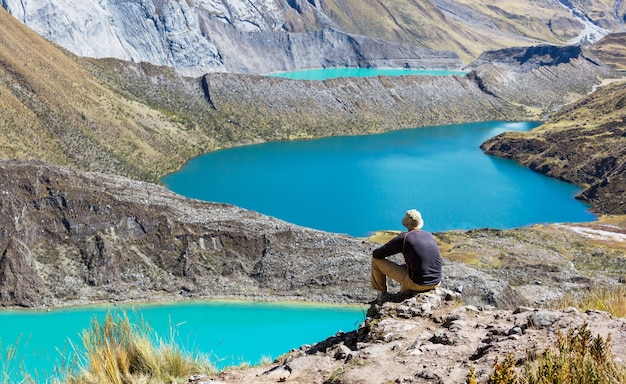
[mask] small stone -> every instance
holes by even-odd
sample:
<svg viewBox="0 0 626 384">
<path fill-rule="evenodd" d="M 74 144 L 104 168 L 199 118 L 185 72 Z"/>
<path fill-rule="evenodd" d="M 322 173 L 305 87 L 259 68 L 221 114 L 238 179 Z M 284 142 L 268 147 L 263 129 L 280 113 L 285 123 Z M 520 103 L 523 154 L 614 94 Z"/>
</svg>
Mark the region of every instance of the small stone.
<svg viewBox="0 0 626 384">
<path fill-rule="evenodd" d="M 534 326 L 540 328 L 544 328 L 549 326 L 556 322 L 560 316 L 560 314 L 555 312 L 549 311 L 537 311 L 531 315 L 528 319 L 528 326 Z"/>
<path fill-rule="evenodd" d="M 513 314 L 517 314 L 521 313 L 534 311 L 534 308 L 530 307 L 522 306 L 518 306 L 513 312 Z"/>
<path fill-rule="evenodd" d="M 288 366 L 284 366 L 280 365 L 262 373 L 264 376 L 276 381 L 281 382 L 286 381 L 286 380 L 291 374 L 291 368 Z"/>
<path fill-rule="evenodd" d="M 450 338 L 448 334 L 445 330 L 439 330 L 437 331 L 436 331 L 434 336 L 430 339 L 430 341 L 436 344 L 452 345 L 455 344 Z"/>
<path fill-rule="evenodd" d="M 463 308 L 468 312 L 480 313 L 479 312 L 481 311 L 475 306 L 471 305 L 467 305 Z"/>
<path fill-rule="evenodd" d="M 462 320 L 455 320 L 454 322 L 453 320 L 448 328 L 449 329 L 452 331 L 457 331 L 462 330 L 466 328 L 466 322 Z"/>
<path fill-rule="evenodd" d="M 337 348 L 335 352 L 334 357 L 336 360 L 341 360 L 346 359 L 347 356 L 351 354 L 352 351 L 346 346 L 344 344 L 340 344 Z"/>
</svg>

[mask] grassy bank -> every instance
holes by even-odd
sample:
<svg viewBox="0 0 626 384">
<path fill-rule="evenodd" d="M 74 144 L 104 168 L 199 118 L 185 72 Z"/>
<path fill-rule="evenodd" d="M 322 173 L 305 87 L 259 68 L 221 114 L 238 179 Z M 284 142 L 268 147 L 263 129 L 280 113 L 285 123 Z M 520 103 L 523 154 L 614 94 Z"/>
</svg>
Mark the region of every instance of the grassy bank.
<svg viewBox="0 0 626 384">
<path fill-rule="evenodd" d="M 125 312 L 109 314 L 101 321 L 94 318 L 88 328 L 84 330 L 81 336 L 82 347 L 74 346 L 68 355 L 75 357 L 63 362 L 64 367 L 56 367 L 57 373 L 62 378 L 52 377 L 41 378 L 30 372 L 17 357 L 19 353 L 19 345 L 2 348 L 2 356 L 0 356 L 0 384 L 22 383 L 27 384 L 45 382 L 76 384 L 110 383 L 114 384 L 159 383 L 186 383 L 193 374 L 211 374 L 217 372 L 207 357 L 202 354 L 184 351 L 173 341 L 175 337 L 173 330 L 168 341 L 156 335 L 144 320 L 132 324 Z"/>
</svg>

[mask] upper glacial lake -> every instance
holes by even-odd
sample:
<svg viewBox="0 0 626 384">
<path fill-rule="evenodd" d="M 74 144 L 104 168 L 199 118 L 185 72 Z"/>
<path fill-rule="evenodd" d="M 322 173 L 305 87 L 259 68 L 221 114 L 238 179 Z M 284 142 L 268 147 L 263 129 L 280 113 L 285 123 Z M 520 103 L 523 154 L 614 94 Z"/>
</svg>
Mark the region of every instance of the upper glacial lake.
<svg viewBox="0 0 626 384">
<path fill-rule="evenodd" d="M 297 80 L 323 80 L 344 77 L 362 77 L 385 76 L 404 76 L 409 75 L 432 76 L 446 76 L 457 75 L 464 76 L 467 72 L 461 71 L 434 69 L 416 69 L 394 68 L 368 68 L 343 67 L 339 68 L 322 68 L 284 72 L 279 72 L 267 74 L 267 76 L 282 77 Z"/>
<path fill-rule="evenodd" d="M 594 220 L 595 216 L 587 210 L 589 206 L 573 198 L 581 190 L 576 186 L 536 173 L 512 161 L 485 155 L 479 147 L 482 142 L 504 131 L 525 131 L 539 125 L 533 122 L 501 122 L 496 121 L 401 130 L 372 135 L 331 137 L 314 140 L 273 142 L 211 152 L 193 159 L 177 172 L 161 179 L 169 189 L 185 196 L 202 200 L 228 203 L 276 217 L 303 226 L 361 237 L 379 230 L 402 230 L 400 219 L 407 209 L 415 208 L 422 212 L 425 222 L 425 229 L 432 232 L 489 227 L 503 229 L 550 222 L 581 222 Z"/>
</svg>

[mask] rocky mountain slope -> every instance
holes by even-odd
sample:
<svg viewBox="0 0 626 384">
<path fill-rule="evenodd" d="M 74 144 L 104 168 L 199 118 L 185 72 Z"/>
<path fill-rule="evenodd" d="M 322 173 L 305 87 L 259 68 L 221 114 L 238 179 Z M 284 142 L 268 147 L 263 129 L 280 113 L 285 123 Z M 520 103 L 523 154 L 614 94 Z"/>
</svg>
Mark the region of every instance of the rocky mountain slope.
<svg viewBox="0 0 626 384">
<path fill-rule="evenodd" d="M 603 62 L 613 67 L 617 70 L 622 71 L 626 71 L 626 33 L 613 33 L 604 37 L 596 43 L 589 47 L 590 51 L 596 56 L 600 58 Z"/>
<path fill-rule="evenodd" d="M 545 42 L 559 44 L 596 41 L 608 33 L 622 31 L 625 7 L 621 1 L 596 0 L 588 1 L 501 1 L 496 4 L 490 1 L 432 0 L 418 3 L 408 0 L 395 1 L 283 0 L 244 1 L 239 0 L 163 1 L 101 1 L 3 0 L 0 4 L 19 20 L 43 36 L 80 56 L 102 58 L 109 57 L 175 67 L 189 74 L 222 71 L 258 74 L 268 72 L 326 66 L 397 66 L 458 68 L 463 62 L 469 63 L 484 51 L 514 46 L 525 46 Z"/>
<path fill-rule="evenodd" d="M 96 302 L 228 297 L 271 300 L 284 299 L 364 304 L 375 296 L 369 285 L 370 255 L 376 244 L 366 240 L 307 229 L 236 207 L 187 199 L 156 185 L 100 173 L 88 173 L 34 161 L 1 161 L 0 169 L 0 305 L 42 307 Z M 583 225 L 553 225 L 503 231 L 482 230 L 436 234 L 444 256 L 445 288 L 461 293 L 465 304 L 511 308 L 526 304 L 546 304 L 568 292 L 618 284 L 626 275 L 626 264 L 623 260 L 626 237 L 626 221 Z M 614 240 L 597 240 L 601 235 Z"/>
<path fill-rule="evenodd" d="M 487 153 L 516 160 L 534 170 L 585 187 L 578 197 L 593 204 L 594 212 L 606 214 L 626 214 L 626 129 L 624 125 L 626 117 L 626 83 L 618 81 L 604 87 L 558 111 L 544 125 L 526 133 L 505 133 L 489 140 L 481 146 Z"/>
<path fill-rule="evenodd" d="M 271 77 L 228 74 L 206 74 L 195 81 L 207 105 L 195 104 L 199 94 L 189 95 L 186 88 L 166 87 L 173 73 L 155 74 L 158 69 L 115 61 L 81 60 L 92 73 L 123 94 L 136 98 L 140 101 L 169 111 L 199 125 L 212 120 L 216 139 L 225 145 L 258 141 L 329 135 L 379 132 L 392 129 L 488 120 L 539 119 L 568 101 L 584 95 L 604 78 L 619 76 L 611 69 L 580 49 L 551 47 L 533 47 L 491 52 L 491 56 L 499 56 L 503 62 L 485 65 L 478 62 L 467 76 L 431 77 L 410 76 L 396 77 L 342 78 L 323 81 L 302 81 Z M 540 66 L 530 64 L 542 59 L 551 48 L 554 55 L 569 56 L 568 62 L 557 61 Z M 512 57 L 516 55 L 526 56 L 531 60 L 527 63 L 503 61 L 507 55 Z M 171 81 L 174 85 L 179 81 L 175 77 Z"/>
<path fill-rule="evenodd" d="M 109 89 L 105 84 L 83 69 L 65 52 L 22 25 L 1 8 L 0 11 L 0 158 L 44 159 L 59 164 L 70 164 L 83 169 L 115 173 L 136 178 L 155 180 L 165 172 L 175 170 L 190 157 L 215 148 L 214 139 L 208 135 L 207 128 L 184 123 L 156 109 L 129 99 Z M 178 82 L 176 87 L 191 87 L 187 84 Z"/>
</svg>

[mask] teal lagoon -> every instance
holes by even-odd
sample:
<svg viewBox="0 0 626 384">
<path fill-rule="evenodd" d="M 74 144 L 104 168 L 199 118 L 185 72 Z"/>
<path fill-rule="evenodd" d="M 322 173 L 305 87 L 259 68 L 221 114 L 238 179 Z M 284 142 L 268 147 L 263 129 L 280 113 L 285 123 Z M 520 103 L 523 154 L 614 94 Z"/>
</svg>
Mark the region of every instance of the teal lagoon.
<svg viewBox="0 0 626 384">
<path fill-rule="evenodd" d="M 525 131 L 539 125 L 533 122 L 494 122 L 486 122 L 401 130 L 375 135 L 330 137 L 315 140 L 265 143 L 212 152 L 193 159 L 177 172 L 164 177 L 162 181 L 171 190 L 185 196 L 202 200 L 229 203 L 311 228 L 362 237 L 379 230 L 402 229 L 400 220 L 406 210 L 412 208 L 420 210 L 425 220 L 425 229 L 433 232 L 487 227 L 503 229 L 550 222 L 582 222 L 596 219 L 585 204 L 573 198 L 581 190 L 576 186 L 541 175 L 511 161 L 485 155 L 479 147 L 485 140 L 505 131 Z"/>
<path fill-rule="evenodd" d="M 365 308 L 354 306 L 340 306 L 284 303 L 194 301 L 160 304 L 145 304 L 132 306 L 119 306 L 79 307 L 46 311 L 6 310 L 0 311 L 0 372 L 10 373 L 13 379 L 8 382 L 17 382 L 21 376 L 20 369 L 24 369 L 41 382 L 53 377 L 62 377 L 64 364 L 76 357 L 75 347 L 81 348 L 80 333 L 88 327 L 93 317 L 103 321 L 107 314 L 124 311 L 134 324 L 144 320 L 160 338 L 166 341 L 175 340 L 185 351 L 207 355 L 218 369 L 245 363 L 256 364 L 267 358 L 273 359 L 295 348 L 321 341 L 341 330 L 347 332 L 357 329 L 365 317 Z M 7 360 L 7 350 L 16 350 L 16 355 L 11 361 Z"/>
<path fill-rule="evenodd" d="M 298 80 L 323 80 L 344 77 L 363 77 L 386 76 L 407 76 L 411 75 L 428 76 L 448 76 L 455 75 L 464 76 L 467 72 L 460 71 L 437 69 L 417 69 L 395 68 L 378 68 L 335 67 L 331 68 L 321 68 L 305 70 L 301 70 L 288 72 L 281 72 L 266 74 L 269 76 L 280 77 Z"/>
</svg>

